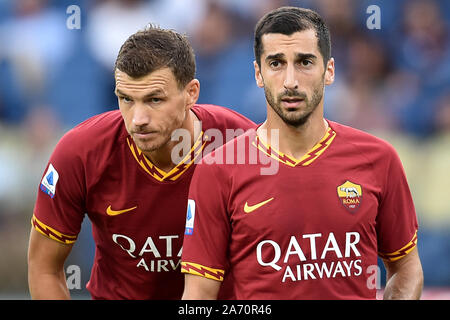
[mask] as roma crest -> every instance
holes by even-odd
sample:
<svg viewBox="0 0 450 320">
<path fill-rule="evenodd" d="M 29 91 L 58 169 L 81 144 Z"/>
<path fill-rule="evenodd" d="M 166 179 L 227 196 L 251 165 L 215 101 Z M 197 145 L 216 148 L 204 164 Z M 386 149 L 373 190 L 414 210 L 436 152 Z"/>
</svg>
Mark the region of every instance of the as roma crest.
<svg viewBox="0 0 450 320">
<path fill-rule="evenodd" d="M 351 182 L 347 180 L 346 182 L 341 185 L 337 187 L 337 193 L 340 200 L 344 207 L 352 213 L 356 212 L 360 205 L 362 200 L 362 189 L 360 185 Z"/>
</svg>

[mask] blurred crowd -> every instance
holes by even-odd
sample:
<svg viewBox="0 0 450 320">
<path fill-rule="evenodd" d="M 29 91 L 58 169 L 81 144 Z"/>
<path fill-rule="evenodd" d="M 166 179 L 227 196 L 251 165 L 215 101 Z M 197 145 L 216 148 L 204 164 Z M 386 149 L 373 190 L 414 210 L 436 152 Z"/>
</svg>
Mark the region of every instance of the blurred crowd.
<svg viewBox="0 0 450 320">
<path fill-rule="evenodd" d="M 264 121 L 266 110 L 264 92 L 255 85 L 253 63 L 253 31 L 256 21 L 269 10 L 284 5 L 307 7 L 318 11 L 329 25 L 332 41 L 332 53 L 336 66 L 336 79 L 333 85 L 326 87 L 325 114 L 327 118 L 370 132 L 387 140 L 397 149 L 403 162 L 413 195 L 420 224 L 419 249 L 424 268 L 425 284 L 429 286 L 450 286 L 450 119 L 450 1 L 434 0 L 196 0 L 0 0 L 0 297 L 10 292 L 26 292 L 26 250 L 32 212 L 38 186 L 50 154 L 59 138 L 72 127 L 93 115 L 117 108 L 114 86 L 113 67 L 120 46 L 129 35 L 151 23 L 187 34 L 196 51 L 197 77 L 201 84 L 200 103 L 211 103 L 230 107 L 257 122 Z M 93 249 L 89 231 L 84 232 L 72 254 L 72 261 L 89 271 Z M 365 11 L 370 5 L 378 5 L 381 13 L 381 29 L 368 29 L 366 22 L 370 14 Z M 81 10 L 79 29 L 68 29 L 66 21 L 74 13 L 65 11 L 71 5 L 78 5 Z"/>
</svg>

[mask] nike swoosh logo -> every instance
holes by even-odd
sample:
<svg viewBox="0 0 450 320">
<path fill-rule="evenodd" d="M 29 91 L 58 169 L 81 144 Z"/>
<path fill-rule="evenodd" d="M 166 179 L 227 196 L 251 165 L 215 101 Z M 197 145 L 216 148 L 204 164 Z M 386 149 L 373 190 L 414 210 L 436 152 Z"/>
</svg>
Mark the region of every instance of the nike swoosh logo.
<svg viewBox="0 0 450 320">
<path fill-rule="evenodd" d="M 244 212 L 246 213 L 250 213 L 263 206 L 273 200 L 274 199 L 273 197 L 269 199 L 254 205 L 250 206 L 249 206 L 247 202 L 245 203 L 244 208 Z"/>
<path fill-rule="evenodd" d="M 106 213 L 110 216 L 114 216 L 122 214 L 133 210 L 137 208 L 137 206 L 130 208 L 122 210 L 112 210 L 111 205 L 107 208 Z"/>
</svg>

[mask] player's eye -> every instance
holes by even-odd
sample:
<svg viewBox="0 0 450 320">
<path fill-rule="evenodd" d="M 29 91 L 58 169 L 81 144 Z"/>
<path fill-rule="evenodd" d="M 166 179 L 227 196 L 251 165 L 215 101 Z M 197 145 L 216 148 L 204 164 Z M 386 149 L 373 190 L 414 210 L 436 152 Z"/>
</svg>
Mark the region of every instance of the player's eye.
<svg viewBox="0 0 450 320">
<path fill-rule="evenodd" d="M 145 102 L 150 105 L 158 105 L 162 103 L 164 99 L 160 97 L 151 97 L 147 98 Z"/>
<path fill-rule="evenodd" d="M 308 59 L 304 59 L 306 60 L 302 60 L 301 63 L 302 66 L 308 66 L 312 65 L 312 61 Z"/>
<path fill-rule="evenodd" d="M 270 67 L 275 68 L 275 69 L 281 66 L 281 62 L 278 60 L 274 60 L 269 63 Z"/>
<path fill-rule="evenodd" d="M 119 96 L 119 100 L 120 100 L 125 103 L 131 103 L 132 101 L 133 100 L 128 97 L 124 96 Z"/>
</svg>

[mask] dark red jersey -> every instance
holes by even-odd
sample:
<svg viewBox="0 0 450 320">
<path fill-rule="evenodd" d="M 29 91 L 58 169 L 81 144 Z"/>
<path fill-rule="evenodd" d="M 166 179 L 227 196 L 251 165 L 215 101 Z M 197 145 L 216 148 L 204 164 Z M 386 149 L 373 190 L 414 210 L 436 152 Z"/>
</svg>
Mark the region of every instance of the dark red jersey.
<svg viewBox="0 0 450 320">
<path fill-rule="evenodd" d="M 197 167 L 190 189 L 182 261 L 182 271 L 221 281 L 226 274 L 233 276 L 236 299 L 376 299 L 376 290 L 372 280 L 377 264 L 377 257 L 393 260 L 402 258 L 416 246 L 418 225 L 411 195 L 399 157 L 393 148 L 382 140 L 357 130 L 329 121 L 329 128 L 325 136 L 301 159 L 295 159 L 262 142 L 253 129 L 205 157 Z M 216 162 L 228 158 L 236 161 L 222 164 Z M 229 149 L 235 153 L 229 157 Z"/>
<path fill-rule="evenodd" d="M 165 172 L 154 166 L 135 144 L 127 132 L 119 110 L 108 112 L 89 119 L 67 133 L 58 144 L 51 157 L 40 186 L 32 220 L 33 226 L 41 233 L 57 241 L 68 244 L 75 242 L 85 214 L 91 219 L 96 247 L 95 257 L 90 280 L 87 287 L 94 299 L 181 299 L 183 287 L 183 276 L 180 272 L 180 264 L 188 190 L 196 162 L 212 144 L 219 145 L 224 143 L 219 136 L 226 137 L 226 129 L 248 129 L 254 127 L 254 123 L 231 110 L 213 105 L 195 105 L 192 110 L 202 122 L 202 131 L 190 152 L 171 172 Z"/>
</svg>

